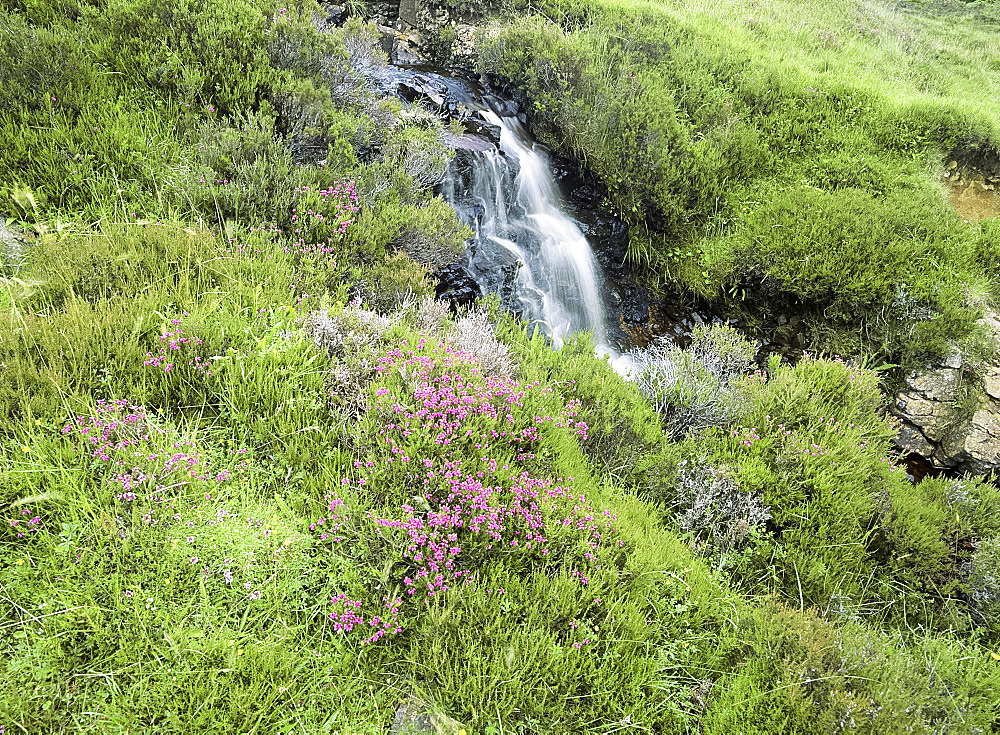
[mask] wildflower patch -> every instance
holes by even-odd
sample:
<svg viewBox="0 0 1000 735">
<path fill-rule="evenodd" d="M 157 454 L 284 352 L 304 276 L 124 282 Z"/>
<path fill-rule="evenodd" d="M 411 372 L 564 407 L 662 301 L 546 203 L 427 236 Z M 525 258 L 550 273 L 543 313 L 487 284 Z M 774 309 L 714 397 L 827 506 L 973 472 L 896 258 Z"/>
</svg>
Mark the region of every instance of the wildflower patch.
<svg viewBox="0 0 1000 735">
<path fill-rule="evenodd" d="M 355 475 L 341 479 L 342 494 L 362 498 L 373 511 L 355 515 L 341 493 L 327 498 L 329 513 L 310 524 L 310 531 L 335 548 L 345 541 L 344 524 L 364 524 L 370 533 L 385 539 L 392 561 L 394 595 L 384 600 L 390 613 L 365 618 L 363 602 L 341 594 L 333 599 L 330 617 L 339 633 L 367 632 L 367 644 L 402 631 L 406 618 L 457 585 L 476 585 L 478 570 L 498 561 L 515 568 L 563 569 L 585 588 L 605 549 L 623 547 L 614 526 L 615 514 L 595 507 L 575 488 L 573 478 L 551 477 L 545 454 L 544 432 L 559 431 L 586 439 L 587 429 L 575 401 L 564 402 L 539 382 L 521 384 L 506 377 L 483 375 L 477 363 L 466 353 L 422 337 L 413 345 L 405 340 L 376 356 L 376 380 L 368 414 L 382 424 L 364 459 L 354 461 Z"/>
</svg>

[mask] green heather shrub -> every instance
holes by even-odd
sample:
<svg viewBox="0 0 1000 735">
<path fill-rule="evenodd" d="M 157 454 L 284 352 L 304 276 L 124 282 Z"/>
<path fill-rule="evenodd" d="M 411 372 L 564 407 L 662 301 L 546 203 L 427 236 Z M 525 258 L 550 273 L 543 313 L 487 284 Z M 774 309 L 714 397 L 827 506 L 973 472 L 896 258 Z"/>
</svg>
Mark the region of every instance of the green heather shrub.
<svg viewBox="0 0 1000 735">
<path fill-rule="evenodd" d="M 352 283 L 352 293 L 356 299 L 382 313 L 392 313 L 411 300 L 419 300 L 434 293 L 434 283 L 430 280 L 427 270 L 410 259 L 404 253 L 396 253 L 373 265 Z"/>
<path fill-rule="evenodd" d="M 743 635 L 749 652 L 742 667 L 710 688 L 702 728 L 705 732 L 777 733 L 854 732 L 866 733 L 947 730 L 975 732 L 991 731 L 997 724 L 996 713 L 990 703 L 1000 687 L 1000 672 L 989 655 L 967 656 L 963 644 L 952 637 L 919 635 L 908 645 L 903 640 L 854 623 L 837 626 L 810 611 L 766 603 L 745 621 Z"/>
<path fill-rule="evenodd" d="M 463 257 L 466 242 L 474 233 L 456 218 L 454 210 L 441 197 L 435 197 L 422 206 L 408 209 L 409 216 L 393 244 L 414 261 L 427 267 L 432 271 L 457 262 Z"/>
<path fill-rule="evenodd" d="M 1000 639 L 1000 596 L 998 592 L 1000 588 L 1000 536 L 995 536 L 980 539 L 972 556 L 968 572 L 968 593 L 975 623 L 983 626 L 986 630 L 987 640 L 994 642 Z"/>
<path fill-rule="evenodd" d="M 893 355 L 916 355 L 939 352 L 946 348 L 947 340 L 968 332 L 978 313 L 964 300 L 968 288 L 981 285 L 982 279 L 959 281 L 959 273 L 969 274 L 974 268 L 975 247 L 971 232 L 963 231 L 958 216 L 943 204 L 911 192 L 876 198 L 858 189 L 841 189 L 835 193 L 800 187 L 776 194 L 768 204 L 745 216 L 738 259 L 746 264 L 744 269 L 762 273 L 768 292 L 780 298 L 782 291 L 823 311 L 824 321 L 851 325 L 860 313 L 870 314 L 854 344 L 840 345 L 851 353 L 875 347 Z"/>
<path fill-rule="evenodd" d="M 656 409 L 668 434 L 676 438 L 714 426 L 728 426 L 737 418 L 742 409 L 739 384 L 750 374 L 756 347 L 728 326 L 698 327 L 693 333 L 691 345 L 686 349 L 677 348 L 669 338 L 661 337 L 646 348 L 632 352 L 634 380 Z"/>
<path fill-rule="evenodd" d="M 268 39 L 279 36 L 278 28 L 292 21 L 267 18 L 258 4 L 249 0 L 183 0 L 179 3 L 162 0 L 120 0 L 108 4 L 101 13 L 93 15 L 94 31 L 103 40 L 100 44 L 105 61 L 114 70 L 133 80 L 140 81 L 175 106 L 212 106 L 222 115 L 246 109 L 259 101 L 275 80 L 268 54 Z"/>
<path fill-rule="evenodd" d="M 554 350 L 541 339 L 528 339 L 522 325 L 506 316 L 496 326 L 497 335 L 509 344 L 519 359 L 524 380 L 540 380 L 558 376 L 557 385 L 565 398 L 578 400 L 581 419 L 588 425 L 587 436 L 581 440 L 581 447 L 592 464 L 624 484 L 643 481 L 636 474 L 642 458 L 652 454 L 658 456 L 665 452 L 673 456 L 673 445 L 668 445 L 655 410 L 634 383 L 622 379 L 608 360 L 594 360 L 594 343 L 584 335 L 572 335 L 558 350 Z"/>
<path fill-rule="evenodd" d="M 892 499 L 892 510 L 883 529 L 885 549 L 879 564 L 886 566 L 890 577 L 901 589 L 943 602 L 939 625 L 962 631 L 978 627 L 995 641 L 1000 621 L 997 617 L 989 581 L 996 573 L 995 560 L 991 554 L 1000 530 L 1000 491 L 993 485 L 974 478 L 954 480 L 928 478 L 922 481 L 909 493 L 896 493 Z M 947 604 L 954 600 L 963 600 L 961 605 Z"/>
<path fill-rule="evenodd" d="M 781 367 L 747 399 L 751 407 L 741 419 L 742 424 L 714 434 L 712 464 L 724 466 L 742 492 L 760 494 L 772 517 L 759 545 L 737 563 L 736 577 L 751 585 L 780 590 L 787 599 L 847 616 L 876 614 L 900 621 L 951 629 L 980 625 L 968 603 L 970 557 L 978 545 L 996 535 L 995 487 L 969 480 L 960 483 L 929 479 L 912 487 L 889 447 L 896 423 L 883 415 L 877 374 L 841 362 L 806 359 L 794 367 Z M 956 594 L 964 601 L 955 606 Z"/>
<path fill-rule="evenodd" d="M 779 367 L 766 384 L 757 387 L 757 396 L 736 427 L 716 430 L 713 463 L 729 466 L 734 479 L 743 492 L 760 493 L 772 514 L 773 539 L 747 560 L 747 579 L 765 573 L 770 577 L 764 585 L 774 584 L 790 598 L 825 609 L 832 598 L 858 600 L 868 594 L 869 577 L 876 573 L 868 549 L 883 512 L 882 504 L 906 486 L 905 472 L 894 465 L 887 449 L 895 427 L 879 414 L 882 403 L 877 374 L 837 362 L 804 359 L 796 367 Z"/>
</svg>

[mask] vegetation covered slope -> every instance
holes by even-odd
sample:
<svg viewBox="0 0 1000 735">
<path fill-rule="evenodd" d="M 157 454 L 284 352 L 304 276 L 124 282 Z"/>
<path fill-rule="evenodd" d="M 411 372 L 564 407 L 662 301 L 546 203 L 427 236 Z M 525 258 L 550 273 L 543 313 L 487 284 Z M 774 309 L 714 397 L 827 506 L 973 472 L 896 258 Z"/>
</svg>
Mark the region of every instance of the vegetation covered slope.
<svg viewBox="0 0 1000 735">
<path fill-rule="evenodd" d="M 784 311 L 803 311 L 811 322 L 814 345 L 852 354 L 864 352 L 904 361 L 943 349 L 944 338 L 967 335 L 985 299 L 995 294 L 1000 248 L 996 223 L 967 223 L 949 207 L 940 176 L 951 159 L 1000 175 L 997 78 L 1000 7 L 992 3 L 801 2 L 797 0 L 710 2 L 544 0 L 523 3 L 521 16 L 494 29 L 481 48 L 481 68 L 496 82 L 521 92 L 537 132 L 559 150 L 579 158 L 608 186 L 608 199 L 632 225 L 630 259 L 655 279 L 670 281 L 695 294 L 725 301 L 751 323 Z"/>
<path fill-rule="evenodd" d="M 5 732 L 386 732 L 402 699 L 418 697 L 468 733 L 566 732 L 985 732 L 998 729 L 1000 525 L 996 488 L 982 482 L 933 479 L 911 486 L 888 447 L 894 427 L 882 414 L 877 374 L 841 361 L 811 360 L 754 371 L 742 338 L 726 330 L 704 332 L 687 352 L 664 346 L 648 355 L 638 381 L 623 381 L 582 337 L 556 351 L 486 304 L 459 316 L 429 298 L 426 275 L 404 252 L 446 256 L 465 233 L 427 189 L 445 159 L 436 119 L 418 108 L 380 99 L 368 69 L 379 62 L 372 31 L 357 23 L 320 33 L 310 3 L 284 10 L 245 0 L 18 3 L 1 12 L 0 162 L 11 214 L 31 232 L 22 252 L 4 253 L 0 297 L 0 633 L 0 727 Z"/>
</svg>

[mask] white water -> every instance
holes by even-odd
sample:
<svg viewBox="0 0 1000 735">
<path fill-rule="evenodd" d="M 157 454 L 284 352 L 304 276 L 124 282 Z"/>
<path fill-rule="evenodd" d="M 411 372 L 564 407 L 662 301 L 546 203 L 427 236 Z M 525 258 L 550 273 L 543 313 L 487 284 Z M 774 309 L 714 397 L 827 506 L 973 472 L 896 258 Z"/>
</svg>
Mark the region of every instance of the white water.
<svg viewBox="0 0 1000 735">
<path fill-rule="evenodd" d="M 518 263 L 513 294 L 525 316 L 543 329 L 558 347 L 570 333 L 590 331 L 601 353 L 609 353 L 607 320 L 599 286 L 603 279 L 590 246 L 581 230 L 564 212 L 562 201 L 548 163 L 516 118 L 502 117 L 490 111 L 483 111 L 484 118 L 501 129 L 501 152 L 493 151 L 473 154 L 470 194 L 481 207 L 474 223 L 478 248 L 493 247 L 509 254 L 505 260 Z M 511 158 L 520 166 L 516 176 L 511 182 Z M 446 195 L 454 203 L 457 195 L 446 188 Z"/>
</svg>

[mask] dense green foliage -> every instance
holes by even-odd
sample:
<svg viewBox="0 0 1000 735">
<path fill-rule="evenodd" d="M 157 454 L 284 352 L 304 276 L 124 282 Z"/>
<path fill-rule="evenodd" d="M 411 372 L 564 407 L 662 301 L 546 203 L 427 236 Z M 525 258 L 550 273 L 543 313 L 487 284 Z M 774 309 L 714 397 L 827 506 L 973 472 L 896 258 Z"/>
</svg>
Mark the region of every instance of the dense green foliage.
<svg viewBox="0 0 1000 735">
<path fill-rule="evenodd" d="M 996 5 L 945 3 L 947 23 L 931 10 L 848 0 L 807 7 L 792 0 L 764 4 L 547 0 L 523 3 L 525 14 L 490 33 L 481 52 L 482 69 L 496 82 L 521 93 L 537 132 L 558 150 L 579 158 L 607 186 L 608 200 L 632 226 L 629 256 L 654 282 L 667 280 L 694 294 L 722 302 L 752 324 L 793 309 L 805 315 L 814 346 L 847 354 L 877 353 L 896 362 L 943 350 L 944 339 L 968 335 L 985 296 L 997 288 L 997 267 L 995 230 L 962 222 L 949 208 L 939 179 L 944 165 L 954 156 L 1000 173 L 995 80 L 981 81 L 980 70 L 1000 68 L 995 42 L 1000 16 Z"/>
<path fill-rule="evenodd" d="M 247 0 L 25 2 L 0 10 L 0 168 L 7 212 L 31 231 L 24 253 L 0 253 L 0 732 L 386 732 L 402 699 L 417 696 L 473 733 L 680 732 L 985 732 L 1000 729 L 1000 498 L 993 484 L 938 478 L 911 485 L 895 462 L 877 374 L 850 363 L 813 358 L 752 372 L 752 347 L 731 330 L 705 330 L 688 351 L 664 350 L 646 363 L 647 380 L 625 381 L 582 335 L 556 350 L 488 302 L 457 316 L 431 298 L 426 268 L 448 260 L 466 234 L 428 187 L 447 158 L 434 116 L 376 95 L 362 70 L 380 61 L 371 29 L 358 23 L 320 33 L 308 2 L 283 10 Z M 834 191 L 793 181 L 743 219 L 760 247 L 730 254 L 774 264 L 774 274 L 848 324 L 852 310 L 893 298 L 911 310 L 960 298 L 951 279 L 932 289 L 933 267 L 975 271 L 997 244 L 994 223 L 978 234 L 937 213 L 934 197 L 861 187 Z M 798 254 L 825 231 L 845 234 L 815 273 L 802 272 L 761 235 L 775 221 L 789 232 L 781 247 Z M 901 310 L 865 336 L 874 344 L 939 338 Z M 868 230 L 880 233 L 882 267 L 900 269 L 899 286 L 867 278 Z M 687 194 L 678 182 L 636 181 L 662 202 Z M 958 307 L 938 318 L 956 333 L 973 313 Z M 851 214 L 803 220 L 795 215 L 839 208 Z M 659 370 L 682 376 L 672 382 L 647 379 Z M 509 33 L 548 33 L 525 23 Z"/>
</svg>

